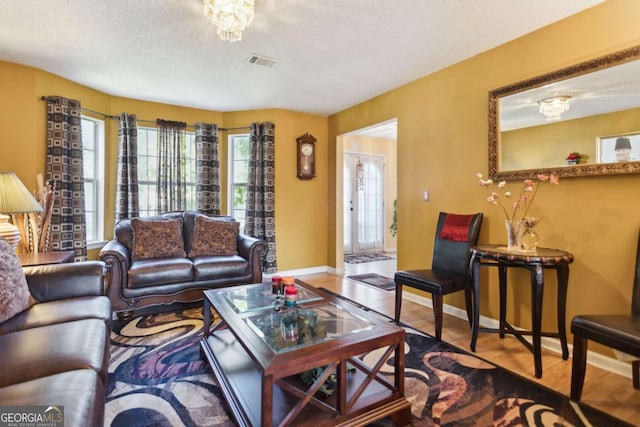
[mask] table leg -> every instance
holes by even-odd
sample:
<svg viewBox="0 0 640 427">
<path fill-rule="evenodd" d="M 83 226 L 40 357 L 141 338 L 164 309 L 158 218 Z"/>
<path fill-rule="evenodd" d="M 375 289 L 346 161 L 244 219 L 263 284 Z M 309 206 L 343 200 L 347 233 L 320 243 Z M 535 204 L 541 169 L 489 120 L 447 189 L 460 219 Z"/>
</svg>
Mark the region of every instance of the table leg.
<svg viewBox="0 0 640 427">
<path fill-rule="evenodd" d="M 557 306 L 557 319 L 558 331 L 562 349 L 562 356 L 563 360 L 567 360 L 569 356 L 566 331 L 566 301 L 568 285 L 569 268 L 567 264 L 563 264 L 557 267 L 557 281 L 558 285 Z"/>
<path fill-rule="evenodd" d="M 472 310 L 473 314 L 472 327 L 470 346 L 471 351 L 475 352 L 479 326 L 480 287 L 480 261 L 476 258 L 475 254 L 473 254 L 470 261 L 471 267 L 471 277 L 470 284 L 472 291 Z"/>
<path fill-rule="evenodd" d="M 402 300 L 403 285 L 401 283 L 397 282 L 395 284 L 395 300 L 394 321 L 399 322 L 401 314 Z"/>
<path fill-rule="evenodd" d="M 210 301 L 205 296 L 204 300 L 203 311 L 204 319 L 203 332 L 205 337 L 208 337 L 210 334 L 211 318 L 211 314 Z"/>
<path fill-rule="evenodd" d="M 264 427 L 271 427 L 273 424 L 273 392 L 274 380 L 273 375 L 267 375 L 262 377 L 261 398 L 261 425 Z"/>
<path fill-rule="evenodd" d="M 501 264 L 498 266 L 499 274 L 499 334 L 500 338 L 504 338 L 505 334 L 506 326 L 506 312 L 507 290 L 507 267 Z"/>
<path fill-rule="evenodd" d="M 532 309 L 532 336 L 535 371 L 535 376 L 538 378 L 542 378 L 541 342 L 541 336 L 542 330 L 541 326 L 542 316 L 542 306 L 544 283 L 543 266 L 537 265 L 531 269 L 531 281 L 532 291 L 531 295 Z"/>
<path fill-rule="evenodd" d="M 395 349 L 395 363 L 394 382 L 395 386 L 399 392 L 401 397 L 404 397 L 405 382 L 405 360 L 404 345 L 405 343 L 404 332 L 403 330 L 402 338 L 396 346 Z"/>
</svg>

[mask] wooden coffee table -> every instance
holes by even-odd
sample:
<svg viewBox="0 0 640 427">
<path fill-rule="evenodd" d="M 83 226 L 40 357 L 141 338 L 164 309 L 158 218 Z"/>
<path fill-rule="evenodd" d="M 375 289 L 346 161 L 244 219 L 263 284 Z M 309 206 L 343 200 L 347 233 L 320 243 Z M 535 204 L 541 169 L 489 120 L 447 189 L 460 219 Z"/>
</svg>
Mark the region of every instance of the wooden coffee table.
<svg viewBox="0 0 640 427">
<path fill-rule="evenodd" d="M 307 284 L 297 280 L 299 290 L 298 307 L 274 311 L 270 284 L 256 284 L 204 291 L 205 335 L 201 344 L 202 350 L 212 368 L 237 423 L 242 426 L 305 426 L 364 425 L 390 415 L 397 426 L 411 423 L 410 405 L 404 396 L 404 330 Z M 328 378 L 335 378 L 333 394 L 327 396 L 319 391 Z M 316 382 L 304 382 L 300 374 L 319 367 Z M 212 327 L 210 311 L 212 306 L 222 319 Z"/>
</svg>

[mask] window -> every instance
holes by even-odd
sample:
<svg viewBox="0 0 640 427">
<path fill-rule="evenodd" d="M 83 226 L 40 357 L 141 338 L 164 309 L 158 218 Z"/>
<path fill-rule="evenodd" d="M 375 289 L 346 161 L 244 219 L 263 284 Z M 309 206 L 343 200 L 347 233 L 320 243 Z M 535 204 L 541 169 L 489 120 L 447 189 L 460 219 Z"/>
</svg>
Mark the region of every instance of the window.
<svg viewBox="0 0 640 427">
<path fill-rule="evenodd" d="M 240 229 L 244 230 L 245 220 L 246 199 L 248 187 L 248 172 L 250 151 L 249 138 L 248 134 L 241 135 L 229 135 L 229 192 L 228 211 L 236 220 L 240 222 Z"/>
<path fill-rule="evenodd" d="M 155 215 L 157 211 L 157 205 L 156 201 L 157 187 L 158 136 L 157 129 L 145 127 L 138 127 L 138 161 L 139 207 L 140 216 L 146 216 Z M 186 132 L 185 148 L 186 192 L 186 210 L 196 210 L 196 155 L 195 132 Z"/>
<path fill-rule="evenodd" d="M 82 131 L 85 201 L 86 235 L 89 248 L 94 244 L 101 242 L 104 237 L 103 228 L 104 220 L 103 216 L 104 208 L 104 141 L 104 121 L 82 115 L 81 121 Z"/>
</svg>

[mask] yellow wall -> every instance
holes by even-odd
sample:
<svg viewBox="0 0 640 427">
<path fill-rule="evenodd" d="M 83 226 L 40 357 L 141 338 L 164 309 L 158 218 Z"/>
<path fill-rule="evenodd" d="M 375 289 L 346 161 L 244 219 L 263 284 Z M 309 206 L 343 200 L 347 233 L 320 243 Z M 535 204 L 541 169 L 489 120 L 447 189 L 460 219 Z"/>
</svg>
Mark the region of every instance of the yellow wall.
<svg viewBox="0 0 640 427">
<path fill-rule="evenodd" d="M 398 117 L 398 202 L 399 208 L 398 269 L 425 267 L 429 265 L 433 248 L 433 238 L 438 212 L 444 210 L 486 213 L 479 242 L 502 243 L 506 240 L 502 213 L 485 202 L 487 194 L 477 187 L 476 172 L 487 174 L 488 91 L 622 49 L 640 44 L 640 2 L 633 0 L 611 0 L 591 9 L 425 77 L 331 116 L 329 120 L 329 140 L 340 141 L 339 135 L 394 117 Z M 538 228 L 542 246 L 566 249 L 576 255 L 570 274 L 567 319 L 579 313 L 617 312 L 628 313 L 630 306 L 636 245 L 640 220 L 639 175 L 564 179 L 558 187 L 540 189 L 530 214 L 541 218 Z M 329 259 L 334 262 L 337 250 L 335 223 L 340 211 L 335 209 L 337 169 L 335 160 L 341 148 L 338 143 L 331 149 L 330 196 Z M 480 313 L 498 319 L 497 278 L 494 272 L 483 272 L 483 291 Z M 525 327 L 530 325 L 529 304 L 514 303 L 513 298 L 529 302 L 529 291 L 524 287 L 510 295 L 509 318 Z M 554 327 L 555 278 L 547 274 L 543 328 Z M 464 307 L 463 295 L 447 296 L 447 303 Z M 421 188 L 431 188 L 431 203 L 422 203 Z M 510 188 L 520 188 L 515 182 Z"/>
<path fill-rule="evenodd" d="M 500 170 L 504 171 L 562 166 L 567 164 L 566 159 L 567 155 L 572 152 L 578 152 L 582 155 L 580 164 L 591 163 L 597 163 L 597 141 L 598 137 L 640 132 L 640 107 L 619 112 L 597 115 L 584 118 L 525 128 L 501 133 L 501 154 L 502 164 Z"/>
<path fill-rule="evenodd" d="M 243 126 L 256 121 L 273 121 L 276 126 L 276 229 L 278 270 L 290 270 L 327 265 L 327 219 L 326 202 L 328 195 L 327 183 L 328 167 L 327 155 L 328 151 L 327 118 L 303 113 L 274 109 L 224 113 L 224 121 L 226 129 Z M 301 180 L 297 178 L 296 138 L 306 133 L 313 135 L 316 139 L 316 178 L 309 180 Z"/>
<path fill-rule="evenodd" d="M 158 118 L 181 121 L 191 124 L 199 121 L 216 123 L 223 128 L 247 127 L 247 129 L 233 132 L 248 133 L 248 125 L 252 122 L 273 121 L 276 125 L 276 213 L 277 253 L 279 269 L 286 270 L 326 265 L 327 210 L 327 117 L 281 110 L 264 110 L 224 113 L 111 96 L 38 69 L 0 61 L 0 90 L 4 101 L 0 106 L 0 152 L 5 153 L 0 158 L 0 171 L 14 171 L 29 189 L 35 189 L 37 173 L 45 173 L 46 151 L 46 108 L 40 96 L 57 95 L 80 100 L 84 108 L 111 115 L 117 115 L 122 112 L 136 114 L 139 120 L 154 120 Z M 105 174 L 105 239 L 112 239 L 114 222 L 118 121 L 106 119 L 105 124 L 106 163 Z M 308 182 L 296 179 L 296 138 L 308 131 L 318 139 L 316 165 L 318 177 Z M 222 211 L 226 211 L 227 132 L 220 132 L 221 145 Z M 99 250 L 91 250 L 88 257 L 95 259 Z M 152 122 L 139 125 L 155 126 Z"/>
<path fill-rule="evenodd" d="M 0 106 L 0 153 L 0 171 L 14 171 L 29 189 L 35 189 L 37 173 L 45 173 L 46 149 L 46 104 L 40 100 L 40 96 L 61 95 L 75 99 L 81 99 L 85 108 L 100 111 L 108 110 L 110 97 L 102 93 L 70 81 L 30 67 L 0 61 L 0 90 L 3 100 Z"/>
</svg>

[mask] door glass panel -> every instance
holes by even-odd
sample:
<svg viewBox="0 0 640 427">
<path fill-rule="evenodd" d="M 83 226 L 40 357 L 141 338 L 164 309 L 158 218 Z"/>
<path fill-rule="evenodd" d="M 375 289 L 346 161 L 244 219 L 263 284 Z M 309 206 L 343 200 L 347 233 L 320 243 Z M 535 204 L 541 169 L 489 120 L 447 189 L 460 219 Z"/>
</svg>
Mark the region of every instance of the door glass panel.
<svg viewBox="0 0 640 427">
<path fill-rule="evenodd" d="M 353 180 L 351 171 L 353 158 L 350 156 L 345 158 L 343 177 L 344 182 L 343 197 L 343 225 L 344 253 L 349 254 L 353 253 L 352 236 L 352 192 Z"/>
<path fill-rule="evenodd" d="M 382 248 L 382 216 L 383 210 L 382 163 L 381 159 L 373 157 L 363 159 L 363 184 L 358 193 L 358 244 L 363 252 L 379 250 Z"/>
<path fill-rule="evenodd" d="M 344 250 L 345 254 L 381 251 L 384 246 L 383 238 L 384 220 L 384 158 L 379 156 L 346 154 L 344 165 Z"/>
</svg>

